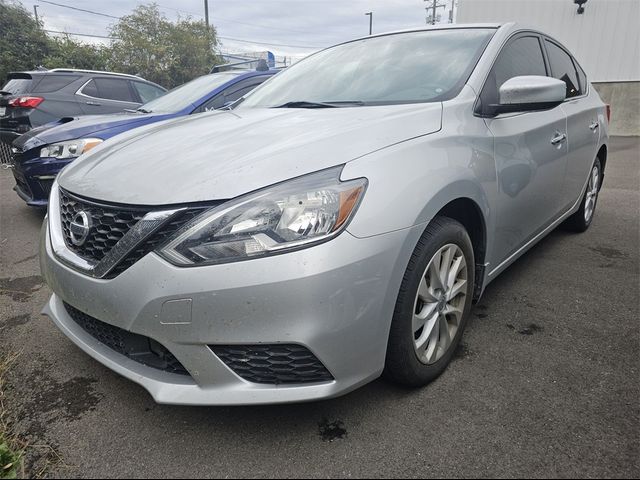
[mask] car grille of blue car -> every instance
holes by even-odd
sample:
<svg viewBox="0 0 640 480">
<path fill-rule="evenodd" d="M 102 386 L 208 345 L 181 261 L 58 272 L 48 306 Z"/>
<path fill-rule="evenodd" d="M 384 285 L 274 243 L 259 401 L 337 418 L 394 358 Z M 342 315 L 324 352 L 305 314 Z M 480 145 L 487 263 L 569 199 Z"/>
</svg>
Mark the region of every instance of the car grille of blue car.
<svg viewBox="0 0 640 480">
<path fill-rule="evenodd" d="M 116 352 L 146 366 L 174 374 L 190 375 L 184 367 L 169 350 L 159 343 L 145 336 L 133 333 L 103 322 L 86 314 L 65 302 L 64 306 L 70 317 L 86 332 L 101 343 Z"/>
<path fill-rule="evenodd" d="M 333 381 L 335 379 L 318 358 L 304 346 L 291 344 L 261 344 L 257 345 L 210 345 L 211 350 L 232 370 L 240 377 L 252 383 L 267 384 L 298 384 L 321 383 Z"/>
<path fill-rule="evenodd" d="M 4 168 L 11 168 L 13 165 L 13 156 L 10 144 L 4 141 L 0 141 L 0 165 Z"/>
</svg>

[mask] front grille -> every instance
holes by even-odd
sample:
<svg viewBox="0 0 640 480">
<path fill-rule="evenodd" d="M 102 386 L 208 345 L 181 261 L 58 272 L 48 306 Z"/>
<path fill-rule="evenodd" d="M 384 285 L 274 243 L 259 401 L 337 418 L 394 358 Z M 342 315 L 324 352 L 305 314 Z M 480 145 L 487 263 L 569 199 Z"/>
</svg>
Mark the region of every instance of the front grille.
<svg viewBox="0 0 640 480">
<path fill-rule="evenodd" d="M 60 195 L 60 212 L 64 236 L 67 247 L 85 260 L 96 263 L 100 261 L 118 242 L 127 232 L 147 214 L 148 210 L 134 208 L 124 209 L 104 206 L 94 203 L 87 202 L 61 190 Z M 71 239 L 70 225 L 76 215 L 83 210 L 90 217 L 92 225 L 88 237 L 81 246 L 74 245 Z"/>
<path fill-rule="evenodd" d="M 86 332 L 101 343 L 118 353 L 146 366 L 174 374 L 190 375 L 184 367 L 175 357 L 172 353 L 159 343 L 143 335 L 135 334 L 109 324 L 100 321 L 78 310 L 65 302 L 64 306 L 71 318 Z"/>
<path fill-rule="evenodd" d="M 27 198 L 33 198 L 33 194 L 27 182 L 22 173 L 17 169 L 15 167 L 12 171 L 14 178 L 16 182 L 16 188 L 22 192 Z"/>
<path fill-rule="evenodd" d="M 332 381 L 333 377 L 323 364 L 306 347 L 290 344 L 266 344 L 262 345 L 234 345 L 230 346 L 210 345 L 211 350 L 230 368 L 238 375 L 249 382 L 263 384 L 302 384 L 328 382 Z"/>
<path fill-rule="evenodd" d="M 38 180 L 40 187 L 47 198 L 49 196 L 53 184 L 53 180 Z"/>
<path fill-rule="evenodd" d="M 63 234 L 67 247 L 82 258 L 94 264 L 99 263 L 118 243 L 151 209 L 147 207 L 126 207 L 107 205 L 92 202 L 75 196 L 61 189 L 60 194 L 60 211 Z M 127 269 L 149 253 L 153 251 L 169 240 L 177 231 L 207 209 L 217 205 L 222 202 L 215 202 L 205 205 L 193 206 L 178 212 L 149 236 L 136 245 L 132 245 L 133 249 L 117 262 L 103 278 L 113 278 Z M 82 245 L 74 245 L 71 239 L 70 225 L 76 215 L 82 211 L 90 216 L 92 225 L 88 236 Z"/>
<path fill-rule="evenodd" d="M 13 167 L 13 157 L 11 149 L 11 145 L 3 141 L 0 141 L 0 164 L 4 169 Z"/>
</svg>

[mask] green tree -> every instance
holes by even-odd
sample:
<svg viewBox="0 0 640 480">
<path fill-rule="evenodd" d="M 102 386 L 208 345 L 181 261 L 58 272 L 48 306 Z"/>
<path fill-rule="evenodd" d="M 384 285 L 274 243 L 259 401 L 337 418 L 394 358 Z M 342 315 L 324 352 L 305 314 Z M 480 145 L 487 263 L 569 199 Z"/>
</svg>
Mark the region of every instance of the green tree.
<svg viewBox="0 0 640 480">
<path fill-rule="evenodd" d="M 53 38 L 49 40 L 49 53 L 44 59 L 44 65 L 48 68 L 72 68 L 96 70 L 107 70 L 109 58 L 110 49 L 107 47 L 85 43 L 75 41 L 67 35 L 60 38 Z"/>
<path fill-rule="evenodd" d="M 4 83 L 8 72 L 32 69 L 42 64 L 44 59 L 50 50 L 50 43 L 48 38 L 41 28 L 25 9 L 20 4 L 11 4 L 0 0 L 0 82 Z"/>
<path fill-rule="evenodd" d="M 206 26 L 203 21 L 194 21 L 190 17 L 179 19 L 177 23 L 170 22 L 160 11 L 156 4 L 138 6 L 131 14 L 119 20 L 111 29 L 112 41 L 109 64 L 112 70 L 138 75 L 166 87 L 171 88 L 208 72 L 219 59 L 215 52 L 218 43 L 215 28 Z"/>
</svg>

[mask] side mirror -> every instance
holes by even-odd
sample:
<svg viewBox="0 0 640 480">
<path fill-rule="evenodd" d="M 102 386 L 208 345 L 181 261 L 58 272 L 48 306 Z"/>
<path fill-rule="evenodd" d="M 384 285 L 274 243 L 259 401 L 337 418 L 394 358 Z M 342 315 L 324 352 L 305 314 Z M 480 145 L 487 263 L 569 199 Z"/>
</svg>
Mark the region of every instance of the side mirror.
<svg viewBox="0 0 640 480">
<path fill-rule="evenodd" d="M 524 112 L 546 110 L 551 109 L 561 104 L 566 99 L 566 86 L 565 82 L 554 78 L 542 76 L 519 76 L 507 80 L 499 89 L 499 104 L 490 106 L 491 111 L 496 115 L 502 113 Z"/>
</svg>

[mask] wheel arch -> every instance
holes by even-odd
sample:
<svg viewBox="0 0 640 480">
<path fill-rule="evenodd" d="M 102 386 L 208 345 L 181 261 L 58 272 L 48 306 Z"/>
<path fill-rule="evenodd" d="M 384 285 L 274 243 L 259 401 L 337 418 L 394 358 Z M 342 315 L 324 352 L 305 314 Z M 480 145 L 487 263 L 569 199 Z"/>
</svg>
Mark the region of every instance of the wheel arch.
<svg viewBox="0 0 640 480">
<path fill-rule="evenodd" d="M 478 300 L 482 291 L 484 279 L 484 273 L 487 254 L 487 223 L 480 207 L 475 201 L 468 197 L 459 197 L 449 202 L 440 209 L 435 216 L 445 216 L 453 219 L 462 224 L 469 235 L 473 247 L 475 266 L 475 281 L 474 300 Z"/>
<path fill-rule="evenodd" d="M 600 159 L 603 170 L 604 170 L 606 164 L 608 153 L 608 149 L 606 144 L 603 144 L 598 151 L 597 155 L 596 156 Z"/>
</svg>

